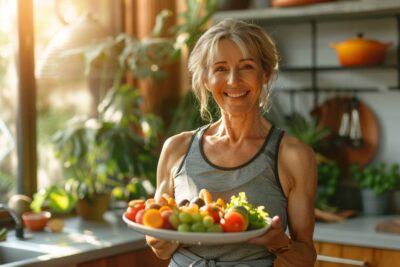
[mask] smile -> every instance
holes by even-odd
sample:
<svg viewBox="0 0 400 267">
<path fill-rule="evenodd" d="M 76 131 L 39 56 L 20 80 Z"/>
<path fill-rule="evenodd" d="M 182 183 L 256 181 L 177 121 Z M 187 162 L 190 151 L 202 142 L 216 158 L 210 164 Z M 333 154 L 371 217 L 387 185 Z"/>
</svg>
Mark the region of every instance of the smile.
<svg viewBox="0 0 400 267">
<path fill-rule="evenodd" d="M 241 93 L 234 93 L 236 94 L 230 93 L 223 93 L 226 95 L 233 98 L 238 98 L 244 96 L 248 94 L 248 91 Z"/>
</svg>

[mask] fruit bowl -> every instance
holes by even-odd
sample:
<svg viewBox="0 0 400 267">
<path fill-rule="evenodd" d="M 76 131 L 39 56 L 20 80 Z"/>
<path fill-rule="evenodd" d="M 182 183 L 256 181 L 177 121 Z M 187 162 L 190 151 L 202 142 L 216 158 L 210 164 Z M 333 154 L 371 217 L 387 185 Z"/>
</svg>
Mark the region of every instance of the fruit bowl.
<svg viewBox="0 0 400 267">
<path fill-rule="evenodd" d="M 250 239 L 261 235 L 265 233 L 269 228 L 271 222 L 269 217 L 266 222 L 266 226 L 262 228 L 254 230 L 250 230 L 242 232 L 228 233 L 224 232 L 220 233 L 209 233 L 187 232 L 181 232 L 173 230 L 159 229 L 148 227 L 141 224 L 136 223 L 128 219 L 124 214 L 122 218 L 129 227 L 140 233 L 161 239 L 175 242 L 183 244 L 209 245 L 239 243 L 244 242 Z"/>
<path fill-rule="evenodd" d="M 22 214 L 22 218 L 25 226 L 27 228 L 31 231 L 42 231 L 51 217 L 51 213 L 47 211 L 42 211 L 38 213 L 30 212 L 26 212 Z"/>
</svg>

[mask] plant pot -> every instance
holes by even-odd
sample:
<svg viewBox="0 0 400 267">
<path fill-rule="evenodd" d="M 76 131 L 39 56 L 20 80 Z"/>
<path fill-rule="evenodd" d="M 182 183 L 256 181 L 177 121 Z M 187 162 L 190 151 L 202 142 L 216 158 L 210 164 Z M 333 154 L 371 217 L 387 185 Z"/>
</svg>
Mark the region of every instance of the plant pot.
<svg viewBox="0 0 400 267">
<path fill-rule="evenodd" d="M 48 221 L 51 217 L 51 213 L 47 211 L 42 211 L 38 213 L 30 212 L 25 212 L 22 214 L 22 218 L 25 226 L 27 228 L 31 231 L 42 231 L 45 227 Z"/>
<path fill-rule="evenodd" d="M 381 195 L 375 195 L 374 191 L 370 189 L 362 189 L 361 194 L 362 198 L 363 212 L 366 215 L 381 215 L 387 213 L 390 193 L 386 192 Z"/>
<path fill-rule="evenodd" d="M 105 193 L 101 194 L 96 195 L 89 199 L 80 199 L 77 204 L 76 209 L 77 209 L 77 213 L 82 219 L 87 220 L 96 220 L 98 221 L 103 219 L 103 215 L 107 209 L 109 204 L 110 196 L 109 194 Z"/>
</svg>

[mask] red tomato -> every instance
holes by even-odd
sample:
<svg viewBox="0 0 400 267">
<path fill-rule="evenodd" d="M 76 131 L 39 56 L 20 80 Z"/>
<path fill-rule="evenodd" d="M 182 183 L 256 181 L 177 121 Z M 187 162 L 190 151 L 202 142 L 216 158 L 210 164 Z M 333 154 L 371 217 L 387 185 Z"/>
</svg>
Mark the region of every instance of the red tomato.
<svg viewBox="0 0 400 267">
<path fill-rule="evenodd" d="M 220 222 L 222 228 L 224 232 L 240 232 L 244 231 L 245 227 L 245 219 L 242 214 L 239 213 L 234 211 L 230 211 L 224 215 L 224 217 Z"/>
<path fill-rule="evenodd" d="M 221 208 L 215 204 L 213 203 L 208 203 L 207 205 L 206 203 L 205 210 L 207 211 L 209 215 L 213 217 L 215 223 L 219 223 L 221 218 Z"/>
<path fill-rule="evenodd" d="M 137 203 L 132 207 L 128 207 L 126 211 L 125 216 L 130 220 L 136 222 L 135 218 L 137 213 L 141 210 L 145 208 L 145 204 L 143 203 Z"/>
<path fill-rule="evenodd" d="M 135 222 L 139 224 L 143 224 L 143 216 L 145 212 L 145 209 L 142 209 L 138 211 L 135 217 Z"/>
</svg>

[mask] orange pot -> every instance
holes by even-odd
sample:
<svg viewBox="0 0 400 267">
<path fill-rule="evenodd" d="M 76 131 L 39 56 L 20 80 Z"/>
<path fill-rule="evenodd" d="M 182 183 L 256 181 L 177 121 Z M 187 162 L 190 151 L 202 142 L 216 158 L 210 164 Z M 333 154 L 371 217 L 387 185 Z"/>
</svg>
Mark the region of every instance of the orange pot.
<svg viewBox="0 0 400 267">
<path fill-rule="evenodd" d="M 22 217 L 25 227 L 32 231 L 42 231 L 46 225 L 48 220 L 51 218 L 51 213 L 47 211 L 43 211 L 39 213 L 30 212 L 26 212 L 22 214 Z"/>
<path fill-rule="evenodd" d="M 354 39 L 350 39 L 337 44 L 330 44 L 331 47 L 335 49 L 341 66 L 357 66 L 374 65 L 378 65 L 384 63 L 385 58 L 387 49 L 393 43 L 384 43 L 374 40 L 368 39 L 364 39 L 362 34 L 358 34 L 358 37 Z"/>
</svg>

